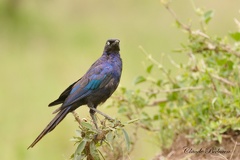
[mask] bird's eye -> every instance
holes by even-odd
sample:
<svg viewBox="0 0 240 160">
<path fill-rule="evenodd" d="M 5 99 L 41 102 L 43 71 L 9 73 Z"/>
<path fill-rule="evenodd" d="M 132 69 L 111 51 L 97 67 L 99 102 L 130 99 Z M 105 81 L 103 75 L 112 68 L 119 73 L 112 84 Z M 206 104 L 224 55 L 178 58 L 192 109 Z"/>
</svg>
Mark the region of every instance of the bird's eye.
<svg viewBox="0 0 240 160">
<path fill-rule="evenodd" d="M 110 45 L 110 42 L 108 40 L 107 45 Z"/>
</svg>

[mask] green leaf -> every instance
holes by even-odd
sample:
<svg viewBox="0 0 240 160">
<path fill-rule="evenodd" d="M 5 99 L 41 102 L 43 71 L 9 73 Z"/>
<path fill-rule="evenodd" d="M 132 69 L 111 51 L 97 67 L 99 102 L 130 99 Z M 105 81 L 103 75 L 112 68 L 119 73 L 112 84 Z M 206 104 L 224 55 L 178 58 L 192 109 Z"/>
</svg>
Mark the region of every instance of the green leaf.
<svg viewBox="0 0 240 160">
<path fill-rule="evenodd" d="M 138 119 L 140 118 L 135 118 L 137 119 L 134 119 L 127 121 L 127 124 L 129 124 L 133 123 L 140 120 Z"/>
<path fill-rule="evenodd" d="M 93 128 L 91 124 L 83 121 L 81 121 L 81 125 L 85 128 L 90 129 L 88 130 L 93 130 Z"/>
<path fill-rule="evenodd" d="M 232 32 L 228 34 L 232 37 L 230 38 L 234 39 L 236 41 L 240 41 L 240 32 Z"/>
<path fill-rule="evenodd" d="M 222 136 L 221 135 L 217 135 L 217 139 L 220 144 L 222 143 Z"/>
<path fill-rule="evenodd" d="M 158 80 L 156 83 L 156 85 L 160 87 L 161 86 L 163 81 L 162 80 Z"/>
<path fill-rule="evenodd" d="M 106 143 L 109 148 L 113 151 L 114 150 L 112 146 L 109 142 L 105 140 L 104 142 Z"/>
<path fill-rule="evenodd" d="M 77 160 L 82 159 L 81 156 L 84 149 L 86 145 L 86 142 L 88 142 L 84 140 L 82 141 L 81 141 L 76 150 L 74 154 L 74 160 Z"/>
<path fill-rule="evenodd" d="M 138 84 L 146 81 L 146 78 L 142 76 L 138 76 L 135 80 L 134 84 Z"/>
<path fill-rule="evenodd" d="M 99 154 L 97 150 L 94 142 L 91 142 L 90 145 L 90 153 L 94 160 L 100 160 Z"/>
<path fill-rule="evenodd" d="M 78 130 L 75 131 L 77 136 L 80 137 L 82 137 L 82 131 Z"/>
<path fill-rule="evenodd" d="M 146 73 L 151 73 L 152 69 L 154 65 L 152 64 L 148 66 L 146 70 L 148 72 Z"/>
<path fill-rule="evenodd" d="M 214 14 L 213 10 L 208 10 L 210 11 L 206 11 L 203 15 L 203 19 L 206 24 L 208 24 L 211 19 L 212 19 Z"/>
<path fill-rule="evenodd" d="M 142 114 L 142 116 L 141 120 L 151 120 L 150 116 L 148 115 L 149 114 L 143 111 Z"/>
<path fill-rule="evenodd" d="M 178 29 L 179 28 L 181 27 L 181 23 L 180 25 L 179 21 L 176 20 L 175 22 Z"/>
<path fill-rule="evenodd" d="M 117 112 L 122 114 L 127 112 L 128 111 L 125 106 L 120 106 L 118 110 L 119 111 Z"/>
<path fill-rule="evenodd" d="M 106 160 L 104 156 L 99 149 L 98 151 L 100 154 L 103 160 Z"/>
<path fill-rule="evenodd" d="M 120 88 L 123 94 L 125 94 L 127 90 L 125 87 L 122 87 Z"/>
<path fill-rule="evenodd" d="M 159 120 L 160 116 L 158 114 L 153 116 L 153 120 Z"/>
<path fill-rule="evenodd" d="M 127 133 L 123 128 L 122 131 L 124 135 L 126 143 L 127 148 L 128 152 L 130 148 L 130 139 Z"/>
<path fill-rule="evenodd" d="M 109 132 L 106 136 L 106 141 L 111 142 L 113 141 L 114 137 L 114 136 L 113 132 Z M 112 148 L 112 147 L 111 146 L 111 148 Z"/>
</svg>

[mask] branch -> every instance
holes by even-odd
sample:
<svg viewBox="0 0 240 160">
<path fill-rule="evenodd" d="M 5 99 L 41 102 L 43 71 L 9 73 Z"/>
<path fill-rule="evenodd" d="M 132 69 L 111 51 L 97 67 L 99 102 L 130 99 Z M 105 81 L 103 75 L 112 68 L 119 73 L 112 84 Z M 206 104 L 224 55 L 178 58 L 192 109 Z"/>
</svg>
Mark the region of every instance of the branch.
<svg viewBox="0 0 240 160">
<path fill-rule="evenodd" d="M 232 49 L 231 48 L 229 45 L 222 45 L 221 47 L 221 51 L 223 51 L 234 54 L 236 57 L 240 58 L 240 52 L 236 51 Z"/>
<path fill-rule="evenodd" d="M 172 84 L 175 84 L 174 80 L 170 77 L 167 71 L 163 68 L 162 64 L 157 61 L 153 58 L 151 54 L 148 54 L 142 46 L 139 46 L 139 47 L 142 51 L 153 64 L 157 65 L 158 68 L 161 69 L 161 70 L 166 76 Z"/>
<path fill-rule="evenodd" d="M 176 21 L 181 27 L 182 28 L 188 32 L 190 34 L 192 34 L 192 31 L 190 27 L 182 23 L 178 18 L 175 12 L 170 8 L 168 4 L 162 3 L 164 6 L 170 13 Z"/>
<path fill-rule="evenodd" d="M 221 77 L 217 75 L 211 75 L 212 77 L 220 81 L 221 82 L 234 87 L 235 86 L 237 86 L 237 84 L 228 80 L 228 79 Z"/>
<path fill-rule="evenodd" d="M 160 91 L 158 92 L 163 93 L 167 93 L 178 92 L 182 91 L 197 90 L 201 90 L 205 88 L 202 86 L 198 86 L 196 87 L 186 87 L 173 89 Z"/>
<path fill-rule="evenodd" d="M 72 111 L 72 113 L 75 119 L 79 124 L 79 126 L 82 130 L 81 119 L 79 117 L 79 115 L 74 111 Z"/>
<path fill-rule="evenodd" d="M 152 104 L 146 105 L 150 107 L 158 105 L 162 103 L 164 103 L 168 102 L 168 99 L 162 99 L 154 101 Z"/>
</svg>

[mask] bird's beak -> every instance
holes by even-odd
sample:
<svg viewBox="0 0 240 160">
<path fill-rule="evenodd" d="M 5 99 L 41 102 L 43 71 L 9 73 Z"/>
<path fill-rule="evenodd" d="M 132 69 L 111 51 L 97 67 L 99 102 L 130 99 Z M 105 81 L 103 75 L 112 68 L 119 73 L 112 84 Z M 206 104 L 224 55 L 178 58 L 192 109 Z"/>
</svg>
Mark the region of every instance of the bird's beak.
<svg viewBox="0 0 240 160">
<path fill-rule="evenodd" d="M 120 40 L 116 39 L 114 43 L 112 45 L 119 51 L 120 51 L 120 47 L 119 46 Z"/>
<path fill-rule="evenodd" d="M 121 43 L 119 42 L 121 41 L 117 39 L 116 41 L 115 39 L 114 45 L 117 44 Z"/>
</svg>

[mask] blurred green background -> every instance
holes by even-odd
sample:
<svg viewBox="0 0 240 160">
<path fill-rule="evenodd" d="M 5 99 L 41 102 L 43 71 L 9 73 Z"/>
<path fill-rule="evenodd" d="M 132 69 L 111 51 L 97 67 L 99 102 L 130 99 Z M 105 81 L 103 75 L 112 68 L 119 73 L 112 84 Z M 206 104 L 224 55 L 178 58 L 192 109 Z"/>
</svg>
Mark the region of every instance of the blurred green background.
<svg viewBox="0 0 240 160">
<path fill-rule="evenodd" d="M 167 67 L 171 67 L 167 58 L 161 59 L 162 52 L 171 55 L 176 61 L 183 60 L 182 56 L 170 51 L 179 47 L 181 42 L 185 41 L 185 35 L 176 28 L 172 17 L 157 0 L 153 1 L 139 0 L 107 0 L 101 1 L 65 0 L 53 1 L 27 0 L 1 0 L 0 5 L 0 73 L 1 78 L 0 89 L 0 124 L 1 128 L 0 135 L 1 139 L 0 146 L 0 160 L 27 160 L 58 159 L 68 159 L 75 148 L 69 140 L 75 133 L 77 126 L 72 115 L 67 116 L 65 120 L 51 133 L 46 136 L 35 148 L 28 150 L 26 149 L 53 117 L 51 113 L 55 108 L 47 108 L 48 103 L 54 100 L 70 84 L 82 76 L 94 61 L 101 55 L 105 41 L 109 38 L 119 38 L 121 42 L 121 54 L 123 61 L 123 73 L 120 85 L 126 87 L 133 88 L 133 81 L 136 76 L 144 72 L 143 62 L 145 58 L 140 49 L 139 44 Z M 216 12 L 213 19 L 210 23 L 207 30 L 213 35 L 225 35 L 229 32 L 237 29 L 233 18 L 239 18 L 240 0 L 198 0 L 194 1 L 180 0 L 171 2 L 171 6 L 182 21 L 187 22 L 191 19 L 193 28 L 198 28 L 198 18 L 194 12 L 193 5 L 207 9 L 212 9 Z M 160 151 L 158 147 L 149 140 L 150 135 L 143 134 L 137 146 L 129 159 L 150 159 Z M 87 107 L 82 107 L 77 110 L 81 118 L 89 116 Z M 116 111 L 107 109 L 102 105 L 99 110 L 117 117 Z"/>
</svg>

